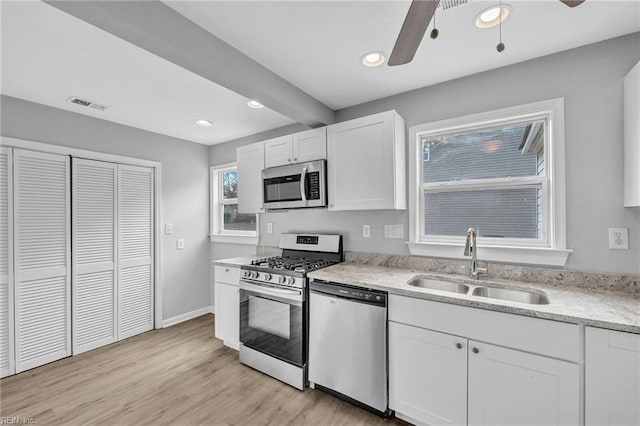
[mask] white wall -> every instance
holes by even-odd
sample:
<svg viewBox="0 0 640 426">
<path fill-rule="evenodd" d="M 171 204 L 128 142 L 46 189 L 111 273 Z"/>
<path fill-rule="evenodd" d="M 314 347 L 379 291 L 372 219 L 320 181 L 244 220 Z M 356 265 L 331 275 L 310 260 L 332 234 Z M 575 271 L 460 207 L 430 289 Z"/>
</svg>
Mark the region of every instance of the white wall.
<svg viewBox="0 0 640 426">
<path fill-rule="evenodd" d="M 565 98 L 567 202 L 567 245 L 574 250 L 565 268 L 586 271 L 640 273 L 640 208 L 623 208 L 623 187 L 622 78 L 640 58 L 640 32 L 622 37 L 401 94 L 337 111 L 337 122 L 395 108 L 408 126 L 543 100 L 561 97 Z M 398 254 L 409 254 L 403 240 L 382 239 L 382 225 L 401 223 L 408 227 L 407 212 L 380 211 L 376 212 L 330 212 L 326 210 L 299 210 L 282 213 L 269 213 L 261 215 L 260 245 L 277 245 L 279 233 L 289 231 L 333 231 L 344 233 L 346 250 Z M 608 249 L 608 227 L 629 227 L 630 251 L 619 251 Z M 372 238 L 362 239 L 361 224 L 371 224 Z M 273 222 L 273 234 L 266 234 L 267 222 Z"/>
<path fill-rule="evenodd" d="M 45 106 L 2 95 L 1 132 L 3 136 L 88 150 L 157 161 L 162 163 L 162 206 L 163 222 L 174 224 L 174 234 L 170 236 L 163 235 L 163 252 L 161 262 L 163 278 L 163 318 L 167 319 L 208 306 L 210 300 L 208 242 L 209 193 L 208 174 L 208 147 L 202 145 Z M 181 251 L 176 250 L 176 238 L 185 238 L 185 249 Z"/>
</svg>

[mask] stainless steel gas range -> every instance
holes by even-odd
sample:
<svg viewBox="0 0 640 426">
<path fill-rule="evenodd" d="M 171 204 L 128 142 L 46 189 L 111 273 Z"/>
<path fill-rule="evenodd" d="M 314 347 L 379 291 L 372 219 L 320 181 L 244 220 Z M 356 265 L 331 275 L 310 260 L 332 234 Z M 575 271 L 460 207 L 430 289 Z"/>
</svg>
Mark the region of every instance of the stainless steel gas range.
<svg viewBox="0 0 640 426">
<path fill-rule="evenodd" d="M 301 390 L 308 384 L 307 376 L 308 286 L 307 273 L 340 262 L 344 260 L 341 235 L 311 234 L 281 234 L 280 239 L 281 256 L 257 260 L 248 265 L 241 265 L 240 294 L 240 362 L 250 366 Z"/>
</svg>

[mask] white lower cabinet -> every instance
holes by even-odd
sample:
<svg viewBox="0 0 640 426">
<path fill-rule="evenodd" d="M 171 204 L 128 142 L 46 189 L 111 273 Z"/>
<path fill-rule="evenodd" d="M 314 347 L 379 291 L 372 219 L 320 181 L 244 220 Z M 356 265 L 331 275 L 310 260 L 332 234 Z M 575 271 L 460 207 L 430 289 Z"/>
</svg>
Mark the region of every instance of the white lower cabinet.
<svg viewBox="0 0 640 426">
<path fill-rule="evenodd" d="M 389 322 L 389 385 L 390 407 L 396 411 L 412 419 L 432 425 L 459 425 L 466 424 L 467 414 L 467 362 L 466 339 L 446 334 L 397 323 Z"/>
<path fill-rule="evenodd" d="M 591 327 L 586 327 L 585 348 L 585 421 L 586 426 L 640 425 L 640 335 Z"/>
<path fill-rule="evenodd" d="M 390 407 L 401 417 L 418 424 L 441 425 L 578 425 L 580 421 L 580 368 L 578 364 L 579 334 L 577 326 L 553 321 L 530 318 L 392 295 L 389 307 L 389 390 Z M 554 344 L 560 340 L 569 344 L 560 349 Z M 439 330 L 425 328 L 439 325 Z M 558 355 L 567 357 L 567 360 L 557 359 Z M 524 332 L 529 339 L 521 338 Z"/>
<path fill-rule="evenodd" d="M 239 347 L 239 279 L 240 271 L 239 267 L 215 266 L 215 289 L 214 293 L 215 303 L 215 337 L 222 340 L 226 346 L 236 349 Z"/>
<path fill-rule="evenodd" d="M 579 425 L 579 368 L 577 364 L 479 342 L 469 341 L 468 382 L 468 425 Z"/>
</svg>

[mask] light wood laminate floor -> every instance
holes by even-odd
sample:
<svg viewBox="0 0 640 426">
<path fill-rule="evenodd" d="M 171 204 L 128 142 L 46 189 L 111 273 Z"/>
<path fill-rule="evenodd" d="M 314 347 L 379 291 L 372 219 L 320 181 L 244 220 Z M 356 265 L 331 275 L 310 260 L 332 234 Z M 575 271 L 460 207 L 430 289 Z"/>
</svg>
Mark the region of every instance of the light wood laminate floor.
<svg viewBox="0 0 640 426">
<path fill-rule="evenodd" d="M 224 346 L 213 335 L 213 315 L 207 315 L 161 330 L 156 330 L 92 351 L 65 359 L 0 380 L 0 414 L 4 416 L 32 419 L 35 425 L 63 424 L 68 425 L 102 424 L 117 425 L 160 424 L 188 425 L 195 424 L 279 425 L 286 424 L 329 425 L 347 425 L 406 424 L 396 419 L 386 420 L 317 390 L 308 389 L 302 392 L 239 363 L 237 352 Z"/>
</svg>

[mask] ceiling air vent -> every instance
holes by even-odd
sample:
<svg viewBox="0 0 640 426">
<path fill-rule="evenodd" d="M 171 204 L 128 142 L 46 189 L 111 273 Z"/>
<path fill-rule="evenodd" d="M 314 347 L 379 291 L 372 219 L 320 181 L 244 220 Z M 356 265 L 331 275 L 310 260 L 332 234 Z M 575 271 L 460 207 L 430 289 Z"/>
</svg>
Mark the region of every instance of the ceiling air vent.
<svg viewBox="0 0 640 426">
<path fill-rule="evenodd" d="M 77 97 L 73 96 L 67 99 L 67 101 L 71 103 L 94 109 L 101 111 L 107 110 L 108 106 L 103 105 L 84 99 Z"/>
</svg>

